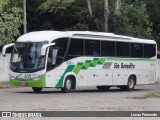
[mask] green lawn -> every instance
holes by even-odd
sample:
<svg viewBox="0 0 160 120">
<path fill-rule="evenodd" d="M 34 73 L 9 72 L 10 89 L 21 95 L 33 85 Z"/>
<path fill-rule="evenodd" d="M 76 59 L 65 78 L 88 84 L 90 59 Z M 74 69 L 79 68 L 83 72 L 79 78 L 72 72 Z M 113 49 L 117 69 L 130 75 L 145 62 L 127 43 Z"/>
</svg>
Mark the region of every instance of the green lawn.
<svg viewBox="0 0 160 120">
<path fill-rule="evenodd" d="M 144 98 L 160 98 L 160 92 L 154 92 L 150 93 L 144 94 Z"/>
</svg>

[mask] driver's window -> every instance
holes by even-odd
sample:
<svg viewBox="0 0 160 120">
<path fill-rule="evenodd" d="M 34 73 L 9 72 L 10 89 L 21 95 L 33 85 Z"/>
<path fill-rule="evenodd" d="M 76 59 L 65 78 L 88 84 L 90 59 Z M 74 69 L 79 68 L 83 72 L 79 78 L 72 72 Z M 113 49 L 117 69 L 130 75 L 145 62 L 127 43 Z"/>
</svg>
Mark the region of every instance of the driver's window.
<svg viewBox="0 0 160 120">
<path fill-rule="evenodd" d="M 47 70 L 53 69 L 56 64 L 57 57 L 58 49 L 53 49 L 55 48 L 51 47 L 50 46 L 49 51 L 47 62 Z"/>
<path fill-rule="evenodd" d="M 56 60 L 57 57 L 58 49 L 52 49 L 52 61 L 51 61 L 54 66 L 56 63 L 57 58 Z"/>
</svg>

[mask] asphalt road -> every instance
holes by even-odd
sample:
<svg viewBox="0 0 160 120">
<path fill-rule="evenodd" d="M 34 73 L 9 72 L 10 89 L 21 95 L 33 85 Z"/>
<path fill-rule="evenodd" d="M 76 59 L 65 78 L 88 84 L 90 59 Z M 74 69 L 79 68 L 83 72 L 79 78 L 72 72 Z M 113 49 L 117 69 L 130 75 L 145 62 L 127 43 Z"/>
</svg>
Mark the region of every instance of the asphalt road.
<svg viewBox="0 0 160 120">
<path fill-rule="evenodd" d="M 87 88 L 86 87 L 80 88 L 70 93 L 61 93 L 60 89 L 48 88 L 43 89 L 42 93 L 34 93 L 31 88 L 20 87 L 18 88 L 12 88 L 0 89 L 0 111 L 95 111 L 148 111 L 160 111 L 160 98 L 144 98 L 143 95 L 147 93 L 160 91 L 160 86 L 156 85 L 143 85 L 141 86 L 136 86 L 135 91 L 130 92 L 124 91 L 120 91 L 120 90 L 116 88 L 112 88 L 108 91 L 106 92 L 102 92 L 98 91 L 95 87 L 91 87 Z"/>
</svg>

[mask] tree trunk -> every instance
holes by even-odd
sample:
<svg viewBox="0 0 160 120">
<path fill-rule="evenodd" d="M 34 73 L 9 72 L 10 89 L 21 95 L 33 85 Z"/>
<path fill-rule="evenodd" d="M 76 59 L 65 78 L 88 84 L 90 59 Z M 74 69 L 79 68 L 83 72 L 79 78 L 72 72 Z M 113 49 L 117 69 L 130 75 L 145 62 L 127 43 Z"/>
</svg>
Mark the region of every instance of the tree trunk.
<svg viewBox="0 0 160 120">
<path fill-rule="evenodd" d="M 108 4 L 108 0 L 104 0 L 104 31 L 107 32 L 108 32 L 108 23 L 109 11 Z"/>
<path fill-rule="evenodd" d="M 113 14 L 117 15 L 120 15 L 121 2 L 121 0 L 116 0 L 115 9 L 115 13 Z"/>
<path fill-rule="evenodd" d="M 89 13 L 92 18 L 93 16 L 92 10 L 91 1 L 89 0 L 87 0 L 87 4 Z"/>
</svg>

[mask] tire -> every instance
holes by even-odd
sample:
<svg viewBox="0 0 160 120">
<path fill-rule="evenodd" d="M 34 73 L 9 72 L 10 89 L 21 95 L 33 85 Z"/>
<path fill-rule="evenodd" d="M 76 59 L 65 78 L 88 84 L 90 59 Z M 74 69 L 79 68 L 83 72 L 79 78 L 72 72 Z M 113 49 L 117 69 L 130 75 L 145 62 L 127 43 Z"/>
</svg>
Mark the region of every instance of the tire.
<svg viewBox="0 0 160 120">
<path fill-rule="evenodd" d="M 108 91 L 110 87 L 111 86 L 97 86 L 97 89 L 100 91 Z"/>
<path fill-rule="evenodd" d="M 66 77 L 64 84 L 64 87 L 61 88 L 61 91 L 64 93 L 70 93 L 72 88 L 72 84 L 73 85 L 71 77 Z"/>
<path fill-rule="evenodd" d="M 130 76 L 128 80 L 128 82 L 126 87 L 128 91 L 133 91 L 135 86 L 135 81 L 136 81 L 134 77 L 132 76 Z"/>
<path fill-rule="evenodd" d="M 136 81 L 134 77 L 132 76 L 131 75 L 128 79 L 127 86 L 120 86 L 120 89 L 123 91 L 133 91 L 135 86 L 135 81 Z"/>
<path fill-rule="evenodd" d="M 43 88 L 39 87 L 32 87 L 33 91 L 36 93 L 40 93 L 41 92 Z"/>
</svg>

